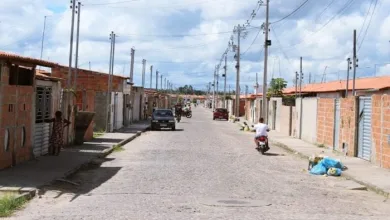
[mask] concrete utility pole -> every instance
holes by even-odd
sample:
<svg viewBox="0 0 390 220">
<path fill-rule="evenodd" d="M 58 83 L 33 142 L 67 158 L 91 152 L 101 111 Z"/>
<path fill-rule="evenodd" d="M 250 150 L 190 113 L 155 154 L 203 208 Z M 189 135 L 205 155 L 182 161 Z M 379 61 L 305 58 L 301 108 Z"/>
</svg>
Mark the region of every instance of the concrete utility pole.
<svg viewBox="0 0 390 220">
<path fill-rule="evenodd" d="M 72 68 L 72 64 L 73 50 L 73 46 L 74 28 L 75 11 L 76 5 L 76 0 L 71 0 L 72 5 L 71 7 L 72 11 L 71 22 L 71 28 L 70 43 L 69 64 L 67 86 L 68 90 L 69 89 L 71 88 Z M 69 104 L 69 99 L 68 102 Z"/>
<path fill-rule="evenodd" d="M 106 132 L 110 132 L 111 105 L 111 81 L 112 75 L 111 77 L 112 72 L 112 68 L 114 61 L 114 44 L 115 35 L 113 31 L 112 31 L 110 35 L 111 44 L 110 47 L 110 54 L 109 67 L 108 82 L 108 86 L 106 98 L 106 111 L 107 115 L 106 124 Z"/>
<path fill-rule="evenodd" d="M 91 70 L 91 62 L 89 60 L 89 70 Z"/>
<path fill-rule="evenodd" d="M 41 50 L 40 58 L 42 61 L 43 54 L 44 40 L 45 37 L 46 23 L 47 16 L 44 16 L 44 24 L 42 37 Z"/>
<path fill-rule="evenodd" d="M 145 88 L 145 73 L 146 65 L 146 61 L 144 58 L 142 61 L 143 66 L 142 67 L 142 87 Z"/>
<path fill-rule="evenodd" d="M 224 89 L 223 108 L 226 108 L 226 91 L 227 75 L 227 54 L 225 54 L 225 58 L 224 73 Z"/>
<path fill-rule="evenodd" d="M 150 89 L 152 89 L 152 85 L 153 73 L 153 65 L 151 65 L 150 68 Z"/>
<path fill-rule="evenodd" d="M 215 87 L 216 79 L 216 66 L 214 71 L 213 78 L 213 85 L 212 83 L 213 89 L 213 99 L 212 106 L 212 110 L 215 110 L 215 99 L 216 85 Z"/>
<path fill-rule="evenodd" d="M 268 122 L 268 118 L 267 99 L 267 95 L 266 97 L 267 91 L 267 78 L 268 58 L 268 46 L 272 45 L 271 44 L 271 41 L 268 40 L 269 28 L 269 0 L 266 0 L 266 20 L 264 26 L 265 34 L 264 53 L 264 65 L 263 84 L 263 90 L 262 94 L 263 100 L 263 109 L 262 113 L 263 113 L 262 117 L 264 118 L 266 125 Z"/>
<path fill-rule="evenodd" d="M 162 74 L 160 77 L 160 89 L 163 90 L 162 82 L 163 76 Z"/>
<path fill-rule="evenodd" d="M 349 57 L 348 59 L 347 57 L 347 73 L 346 86 L 346 90 L 345 97 L 348 97 L 349 87 L 349 77 L 350 79 L 349 75 L 351 67 L 351 63 L 352 64 Z"/>
<path fill-rule="evenodd" d="M 164 78 L 164 83 L 163 90 L 166 90 L 167 88 L 167 80 L 168 79 Z"/>
<path fill-rule="evenodd" d="M 300 98 L 300 126 L 299 137 L 301 140 L 302 136 L 302 124 L 303 120 L 302 119 L 303 105 L 302 88 L 303 75 L 302 66 L 302 57 L 300 57 L 300 92 L 299 90 Z"/>
<path fill-rule="evenodd" d="M 243 27 L 239 25 L 234 28 L 234 33 L 237 33 L 237 44 L 236 56 L 235 56 L 237 60 L 236 69 L 236 85 L 235 104 L 235 116 L 237 117 L 241 116 L 239 115 L 240 103 L 240 62 L 240 46 L 241 32 L 243 29 Z"/>
<path fill-rule="evenodd" d="M 156 70 L 156 91 L 158 91 L 158 78 L 159 72 L 160 71 Z"/>
<path fill-rule="evenodd" d="M 356 69 L 358 66 L 357 64 L 358 60 L 356 54 L 356 30 L 354 30 L 353 37 L 353 96 L 356 96 L 355 86 L 356 74 Z"/>
<path fill-rule="evenodd" d="M 130 69 L 130 77 L 129 75 L 130 79 L 129 78 L 130 82 L 131 88 L 134 83 L 133 80 L 134 66 L 134 62 L 135 52 L 134 48 L 131 48 L 131 54 Z"/>
<path fill-rule="evenodd" d="M 218 67 L 216 76 L 217 80 L 216 93 L 216 102 L 218 105 L 219 95 L 219 69 Z"/>
<path fill-rule="evenodd" d="M 297 71 L 295 74 L 295 96 L 297 99 L 298 91 L 298 83 L 299 75 Z"/>
<path fill-rule="evenodd" d="M 75 66 L 75 71 L 74 82 L 74 86 L 75 92 L 77 89 L 77 83 L 78 69 L 79 47 L 79 43 L 80 25 L 81 7 L 81 2 L 78 2 L 77 10 L 76 12 L 78 15 L 77 22 L 76 39 L 76 49 Z"/>
</svg>

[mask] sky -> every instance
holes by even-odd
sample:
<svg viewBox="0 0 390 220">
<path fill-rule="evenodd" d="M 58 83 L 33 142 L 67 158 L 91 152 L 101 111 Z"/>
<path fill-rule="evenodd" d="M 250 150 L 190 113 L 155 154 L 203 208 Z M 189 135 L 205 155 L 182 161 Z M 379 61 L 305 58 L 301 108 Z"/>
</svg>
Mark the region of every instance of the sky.
<svg viewBox="0 0 390 220">
<path fill-rule="evenodd" d="M 215 65 L 219 64 L 223 54 L 228 47 L 230 39 L 237 45 L 237 34 L 233 33 L 233 27 L 250 22 L 240 39 L 241 59 L 240 85 L 243 92 L 248 85 L 248 92 L 253 92 L 257 72 L 259 84 L 262 84 L 264 69 L 264 31 L 260 27 L 265 21 L 265 3 L 254 0 L 83 0 L 81 9 L 79 59 L 80 68 L 90 69 L 108 73 L 110 48 L 109 34 L 114 31 L 116 35 L 115 58 L 114 71 L 116 75 L 129 76 L 131 47 L 135 49 L 134 81 L 136 85 L 141 85 L 142 59 L 146 59 L 146 87 L 150 87 L 150 66 L 153 65 L 153 87 L 155 87 L 155 74 L 156 70 L 177 87 L 188 84 L 200 89 L 206 89 L 206 85 L 213 80 Z M 347 58 L 352 56 L 353 46 L 353 29 L 357 30 L 357 56 L 358 60 L 357 77 L 369 77 L 390 74 L 390 68 L 390 0 L 270 0 L 270 23 L 269 39 L 273 42 L 269 49 L 267 79 L 279 77 L 284 78 L 291 87 L 302 56 L 303 62 L 304 83 L 317 82 L 345 79 L 347 72 Z M 71 16 L 70 1 L 58 0 L 0 0 L 0 50 L 40 59 L 44 17 L 47 16 L 42 58 L 68 66 L 70 44 Z M 231 47 L 227 54 L 227 88 L 234 90 L 236 75 L 234 53 Z M 223 80 L 222 76 L 224 61 L 219 72 L 219 90 L 223 91 Z M 253 10 L 256 15 L 251 19 Z"/>
</svg>

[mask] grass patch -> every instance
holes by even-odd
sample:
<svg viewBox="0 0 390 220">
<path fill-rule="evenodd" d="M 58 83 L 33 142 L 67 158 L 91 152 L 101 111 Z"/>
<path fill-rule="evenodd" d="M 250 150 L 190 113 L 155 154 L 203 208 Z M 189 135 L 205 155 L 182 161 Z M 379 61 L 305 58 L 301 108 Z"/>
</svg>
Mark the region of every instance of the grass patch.
<svg viewBox="0 0 390 220">
<path fill-rule="evenodd" d="M 320 148 L 325 148 L 325 145 L 323 144 L 318 144 L 317 146 Z"/>
<path fill-rule="evenodd" d="M 97 132 L 93 132 L 93 138 L 97 138 L 104 135 L 104 132 L 103 131 L 99 131 Z"/>
<path fill-rule="evenodd" d="M 7 194 L 5 195 L 0 197 L 0 217 L 6 217 L 10 216 L 13 212 L 21 208 L 27 201 L 26 199 L 22 197 L 18 198 L 17 197 L 16 195 L 11 194 Z"/>
<path fill-rule="evenodd" d="M 115 145 L 113 148 L 113 152 L 121 152 L 125 150 L 123 147 L 124 146 L 119 145 Z"/>
</svg>

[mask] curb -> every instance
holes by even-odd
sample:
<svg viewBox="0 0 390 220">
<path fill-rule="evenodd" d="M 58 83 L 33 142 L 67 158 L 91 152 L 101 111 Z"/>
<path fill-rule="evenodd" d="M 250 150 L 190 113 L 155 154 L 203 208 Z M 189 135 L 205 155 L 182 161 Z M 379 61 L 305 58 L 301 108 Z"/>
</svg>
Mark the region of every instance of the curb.
<svg viewBox="0 0 390 220">
<path fill-rule="evenodd" d="M 364 181 L 359 180 L 345 172 L 342 173 L 342 174 L 346 179 L 351 180 L 357 183 L 367 187 L 367 189 L 374 192 L 387 198 L 389 198 L 390 194 L 390 192 L 371 184 Z M 291 153 L 295 154 L 304 159 L 309 160 L 309 156 L 297 151 L 282 143 L 276 141 L 270 140 L 270 143 L 278 147 L 282 148 Z"/>
<path fill-rule="evenodd" d="M 55 179 L 51 181 L 47 184 L 52 184 L 59 178 L 65 178 L 79 171 L 82 167 L 86 166 L 91 163 L 94 159 L 99 158 L 104 158 L 113 152 L 115 146 L 119 145 L 120 146 L 124 145 L 130 142 L 138 137 L 144 132 L 148 130 L 150 126 L 145 127 L 145 128 L 128 138 L 123 140 L 117 144 L 114 145 L 107 149 L 106 149 L 95 158 L 93 158 L 82 164 L 66 172 L 61 176 L 63 177 L 53 178 Z M 27 201 L 33 199 L 39 191 L 42 186 L 47 185 L 45 184 L 41 186 L 39 186 L 36 188 L 30 188 L 8 189 L 7 191 L 7 187 L 1 187 L 0 191 L 7 192 L 17 192 L 22 194 L 16 197 L 17 200 L 23 198 L 27 200 Z"/>
</svg>

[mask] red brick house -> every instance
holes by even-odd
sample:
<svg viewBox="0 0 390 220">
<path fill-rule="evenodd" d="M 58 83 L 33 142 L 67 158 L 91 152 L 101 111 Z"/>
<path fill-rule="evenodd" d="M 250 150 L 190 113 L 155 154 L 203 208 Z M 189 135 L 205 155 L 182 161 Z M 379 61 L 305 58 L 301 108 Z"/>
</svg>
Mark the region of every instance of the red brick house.
<svg viewBox="0 0 390 220">
<path fill-rule="evenodd" d="M 380 77 L 362 78 L 356 79 L 355 85 L 356 91 L 356 96 L 352 96 L 352 80 L 349 81 L 349 86 L 348 97 L 345 99 L 346 91 L 346 81 L 336 81 L 325 83 L 319 83 L 306 85 L 301 89 L 304 95 L 303 104 L 307 99 L 316 100 L 317 104 L 314 108 L 303 107 L 303 119 L 313 111 L 316 117 L 311 120 L 303 120 L 302 126 L 310 126 L 315 122 L 314 131 L 316 142 L 324 145 L 338 151 L 347 153 L 349 156 L 358 157 L 371 162 L 385 168 L 390 168 L 390 76 L 382 76 Z M 295 88 L 289 88 L 283 91 L 286 94 L 295 94 Z M 296 125 L 299 126 L 299 120 Z M 299 119 L 299 111 L 297 114 Z"/>
<path fill-rule="evenodd" d="M 0 169 L 13 166 L 24 161 L 30 160 L 34 156 L 33 149 L 35 140 L 34 136 L 36 124 L 37 116 L 42 117 L 52 117 L 51 109 L 46 109 L 46 111 L 39 111 L 44 109 L 38 108 L 36 97 L 37 92 L 36 88 L 37 80 L 57 80 L 50 77 L 35 74 L 35 70 L 37 66 L 53 67 L 58 64 L 50 62 L 3 52 L 0 52 L 0 142 Z"/>
<path fill-rule="evenodd" d="M 91 140 L 93 137 L 93 131 L 105 131 L 107 120 L 107 101 L 108 79 L 109 74 L 89 70 L 79 69 L 78 72 L 76 82 L 77 86 L 76 93 L 76 102 L 78 111 L 83 111 L 96 112 L 93 120 L 85 135 L 85 140 Z M 112 83 L 111 106 L 111 126 L 110 131 L 123 127 L 124 123 L 124 90 L 127 85 L 127 78 L 121 76 L 113 75 Z M 61 84 L 63 87 L 66 86 L 66 81 L 68 77 L 68 73 L 69 67 L 58 65 L 52 69 L 52 76 L 64 79 Z"/>
</svg>

